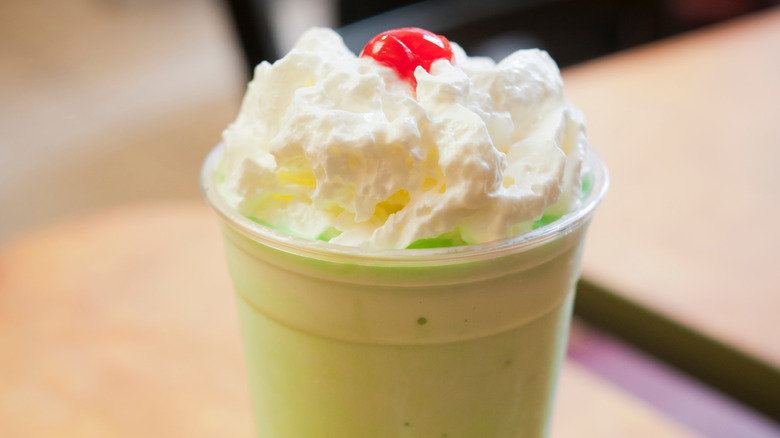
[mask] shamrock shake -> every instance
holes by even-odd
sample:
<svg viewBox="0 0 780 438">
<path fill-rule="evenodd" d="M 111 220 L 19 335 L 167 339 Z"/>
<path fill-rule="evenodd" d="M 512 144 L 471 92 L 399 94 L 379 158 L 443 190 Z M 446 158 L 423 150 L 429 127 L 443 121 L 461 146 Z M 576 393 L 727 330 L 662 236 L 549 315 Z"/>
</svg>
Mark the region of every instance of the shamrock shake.
<svg viewBox="0 0 780 438">
<path fill-rule="evenodd" d="M 257 67 L 238 116 L 204 164 L 201 186 L 223 225 L 228 265 L 236 290 L 258 434 L 262 438 L 501 437 L 547 437 L 557 371 L 564 352 L 586 225 L 607 187 L 606 169 L 586 141 L 583 116 L 565 98 L 558 68 L 543 50 L 518 51 L 500 62 L 467 56 L 458 45 L 422 29 L 408 28 L 385 32 L 370 41 L 359 56 L 348 51 L 335 31 L 318 28 L 304 34 L 289 54 L 273 64 L 263 63 Z"/>
</svg>

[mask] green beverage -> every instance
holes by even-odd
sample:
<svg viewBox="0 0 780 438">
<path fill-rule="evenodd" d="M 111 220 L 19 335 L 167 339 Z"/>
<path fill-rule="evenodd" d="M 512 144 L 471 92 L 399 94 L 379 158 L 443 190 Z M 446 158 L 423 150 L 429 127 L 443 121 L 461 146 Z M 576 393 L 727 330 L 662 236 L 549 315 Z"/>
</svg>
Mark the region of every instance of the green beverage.
<svg viewBox="0 0 780 438">
<path fill-rule="evenodd" d="M 348 51 L 338 35 L 327 29 L 310 29 L 282 60 L 258 65 L 238 116 L 204 164 L 201 185 L 222 224 L 229 271 L 235 286 L 258 435 L 263 438 L 547 438 L 555 386 L 565 348 L 586 226 L 607 188 L 606 168 L 586 142 L 583 116 L 565 99 L 559 71 L 549 55 L 539 50 L 517 51 L 499 63 L 470 56 L 445 38 L 414 27 L 385 32 L 370 41 L 359 57 Z"/>
</svg>

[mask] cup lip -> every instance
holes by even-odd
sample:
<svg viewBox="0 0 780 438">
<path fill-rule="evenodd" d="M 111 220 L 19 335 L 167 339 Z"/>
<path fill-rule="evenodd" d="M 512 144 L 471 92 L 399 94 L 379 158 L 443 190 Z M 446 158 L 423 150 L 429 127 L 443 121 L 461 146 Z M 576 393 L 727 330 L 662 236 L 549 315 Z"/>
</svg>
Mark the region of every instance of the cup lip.
<svg viewBox="0 0 780 438">
<path fill-rule="evenodd" d="M 291 254 L 319 260 L 371 265 L 437 263 L 462 262 L 497 258 L 505 255 L 525 252 L 565 236 L 588 222 L 596 208 L 605 197 L 609 186 L 609 175 L 606 165 L 599 155 L 589 146 L 585 147 L 582 173 L 591 173 L 593 185 L 590 194 L 582 201 L 577 209 L 564 215 L 556 221 L 523 234 L 496 241 L 451 247 L 407 249 L 389 249 L 354 247 L 295 236 L 259 224 L 241 214 L 220 195 L 214 176 L 222 157 L 224 146 L 221 142 L 208 153 L 201 170 L 200 179 L 201 189 L 207 201 L 224 223 L 244 236 L 260 244 Z"/>
</svg>

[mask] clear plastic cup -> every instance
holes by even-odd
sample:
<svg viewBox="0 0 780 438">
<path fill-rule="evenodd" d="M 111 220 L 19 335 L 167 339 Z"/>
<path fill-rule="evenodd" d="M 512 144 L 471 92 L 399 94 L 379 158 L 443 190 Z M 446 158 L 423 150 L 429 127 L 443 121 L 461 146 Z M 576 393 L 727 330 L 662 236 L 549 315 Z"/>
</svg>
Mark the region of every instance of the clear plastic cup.
<svg viewBox="0 0 780 438">
<path fill-rule="evenodd" d="M 586 226 L 608 188 L 608 175 L 602 160 L 591 150 L 587 151 L 583 172 L 589 188 L 579 209 L 527 234 L 491 243 L 445 248 L 389 250 L 354 248 L 291 236 L 253 222 L 229 206 L 216 192 L 214 173 L 222 154 L 220 145 L 207 158 L 202 173 L 202 188 L 222 224 L 229 270 L 235 287 L 258 436 L 264 438 L 364 438 L 447 437 L 452 438 L 547 437 L 557 377 L 566 345 Z"/>
</svg>

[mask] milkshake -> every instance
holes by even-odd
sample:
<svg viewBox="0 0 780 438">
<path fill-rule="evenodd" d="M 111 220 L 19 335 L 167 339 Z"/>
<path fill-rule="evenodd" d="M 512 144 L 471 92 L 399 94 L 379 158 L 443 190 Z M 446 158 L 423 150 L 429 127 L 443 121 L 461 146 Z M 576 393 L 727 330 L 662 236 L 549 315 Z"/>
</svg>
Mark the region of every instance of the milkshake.
<svg viewBox="0 0 780 438">
<path fill-rule="evenodd" d="M 236 290 L 258 436 L 265 438 L 496 437 L 547 437 L 557 371 L 564 352 L 585 229 L 608 184 L 604 165 L 588 146 L 581 114 L 564 98 L 558 69 L 544 51 L 519 51 L 497 64 L 488 59 L 468 57 L 454 42 L 418 29 L 402 29 L 377 36 L 358 57 L 347 50 L 334 31 L 312 28 L 280 62 L 258 65 L 239 115 L 204 164 L 201 186 L 223 225 L 228 265 Z"/>
</svg>

